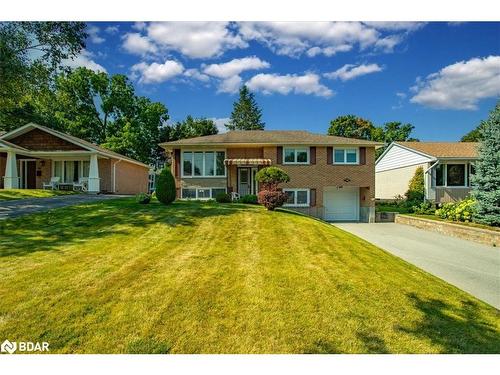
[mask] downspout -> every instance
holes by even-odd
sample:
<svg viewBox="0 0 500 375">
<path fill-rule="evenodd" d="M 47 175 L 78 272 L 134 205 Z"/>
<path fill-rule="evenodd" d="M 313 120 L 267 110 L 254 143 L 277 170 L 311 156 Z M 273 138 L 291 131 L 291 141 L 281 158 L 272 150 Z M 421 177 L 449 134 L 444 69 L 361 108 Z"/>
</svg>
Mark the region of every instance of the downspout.
<svg viewBox="0 0 500 375">
<path fill-rule="evenodd" d="M 425 186 L 425 195 L 424 200 L 429 200 L 430 192 L 430 190 L 432 186 L 432 175 L 429 174 L 431 172 L 433 168 L 434 168 L 439 164 L 439 160 L 436 160 L 434 164 L 433 164 L 428 168 L 424 171 L 425 180 L 424 178 Z M 430 183 L 427 175 L 428 173 L 430 178 Z"/>
<path fill-rule="evenodd" d="M 120 163 L 122 160 L 123 159 L 119 159 L 118 161 L 113 163 L 113 193 L 116 193 L 116 164 Z"/>
</svg>

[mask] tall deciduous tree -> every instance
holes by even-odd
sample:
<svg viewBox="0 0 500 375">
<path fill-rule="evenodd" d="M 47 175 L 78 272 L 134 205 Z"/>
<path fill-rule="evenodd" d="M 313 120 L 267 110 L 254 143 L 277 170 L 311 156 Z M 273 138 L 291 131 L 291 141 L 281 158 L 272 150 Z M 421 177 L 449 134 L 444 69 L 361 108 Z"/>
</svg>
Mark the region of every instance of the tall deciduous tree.
<svg viewBox="0 0 500 375">
<path fill-rule="evenodd" d="M 328 135 L 370 140 L 371 136 L 374 126 L 370 121 L 354 115 L 343 115 L 345 116 L 340 116 L 330 122 L 330 125 L 328 131 Z"/>
<path fill-rule="evenodd" d="M 499 100 L 487 120 L 482 122 L 480 126 L 481 130 L 481 140 L 479 150 L 479 157 L 475 165 L 475 173 L 472 177 L 473 192 L 472 193 L 478 202 L 478 209 L 476 221 L 490 225 L 500 226 L 500 102 Z"/>
<path fill-rule="evenodd" d="M 462 137 L 460 141 L 463 142 L 479 142 L 481 139 L 481 130 L 483 122 L 481 124 L 477 126 L 477 127 L 466 134 Z"/>
<path fill-rule="evenodd" d="M 80 22 L 1 22 L 0 27 L 0 130 L 8 131 L 37 118 L 29 99 L 30 95 L 36 95 L 45 90 L 50 86 L 54 74 L 62 69 L 62 60 L 75 58 L 85 46 L 85 24 Z"/>
<path fill-rule="evenodd" d="M 254 94 L 250 92 L 244 84 L 239 91 L 239 100 L 234 103 L 229 123 L 225 126 L 230 130 L 264 130 L 265 124 L 261 119 L 262 115 L 262 112 L 255 101 Z"/>
</svg>

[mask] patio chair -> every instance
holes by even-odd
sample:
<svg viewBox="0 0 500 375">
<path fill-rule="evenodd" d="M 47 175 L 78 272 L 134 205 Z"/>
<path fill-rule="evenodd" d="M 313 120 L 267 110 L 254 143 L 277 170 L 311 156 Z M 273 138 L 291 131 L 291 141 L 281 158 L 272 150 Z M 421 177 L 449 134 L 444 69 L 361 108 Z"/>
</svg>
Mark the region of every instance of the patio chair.
<svg viewBox="0 0 500 375">
<path fill-rule="evenodd" d="M 58 189 L 58 186 L 60 181 L 60 177 L 52 177 L 48 183 L 44 182 L 42 187 L 45 191 L 45 189 L 56 190 Z"/>
<path fill-rule="evenodd" d="M 80 177 L 78 183 L 73 183 L 73 190 L 77 191 L 81 191 L 84 192 L 88 191 L 88 177 Z"/>
<path fill-rule="evenodd" d="M 240 194 L 236 192 L 231 192 L 231 199 L 232 201 L 236 200 L 240 198 Z"/>
</svg>

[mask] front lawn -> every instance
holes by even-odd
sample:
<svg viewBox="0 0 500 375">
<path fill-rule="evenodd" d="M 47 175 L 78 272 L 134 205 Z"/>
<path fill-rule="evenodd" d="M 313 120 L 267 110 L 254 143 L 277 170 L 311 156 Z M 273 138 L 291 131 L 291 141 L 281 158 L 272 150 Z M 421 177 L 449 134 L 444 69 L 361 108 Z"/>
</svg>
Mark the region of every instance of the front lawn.
<svg viewBox="0 0 500 375">
<path fill-rule="evenodd" d="M 13 200 L 31 198 L 44 198 L 62 195 L 76 194 L 76 192 L 70 191 L 49 190 L 35 189 L 0 189 L 0 200 Z"/>
<path fill-rule="evenodd" d="M 0 222 L 0 337 L 15 341 L 48 341 L 52 353 L 421 353 L 498 353 L 500 346 L 498 310 L 350 234 L 323 222 L 285 211 L 267 212 L 262 207 L 231 204 L 177 202 L 169 207 L 160 204 L 138 205 L 131 199 L 120 199 L 54 210 L 49 212 Z"/>
</svg>

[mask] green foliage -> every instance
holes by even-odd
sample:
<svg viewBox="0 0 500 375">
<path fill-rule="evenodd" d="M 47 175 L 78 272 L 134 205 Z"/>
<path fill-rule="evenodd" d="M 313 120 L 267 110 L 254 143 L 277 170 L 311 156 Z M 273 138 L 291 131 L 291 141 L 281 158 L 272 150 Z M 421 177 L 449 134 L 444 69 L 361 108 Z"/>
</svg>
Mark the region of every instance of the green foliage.
<svg viewBox="0 0 500 375">
<path fill-rule="evenodd" d="M 475 221 L 477 213 L 478 203 L 472 198 L 468 198 L 458 202 L 454 202 L 444 203 L 440 208 L 435 211 L 435 215 L 441 218 L 453 221 L 457 221 L 468 222 Z"/>
<path fill-rule="evenodd" d="M 229 123 L 225 126 L 230 130 L 264 130 L 265 123 L 261 121 L 262 113 L 255 100 L 254 94 L 250 92 L 245 85 L 240 88 L 239 95 L 239 100 L 233 104 L 233 109 Z"/>
<path fill-rule="evenodd" d="M 31 121 L 37 121 L 37 116 L 29 99 L 47 90 L 53 81 L 53 76 L 59 71 L 66 68 L 62 65 L 62 60 L 75 58 L 85 46 L 85 24 L 80 22 L 1 22 L 0 27 L 0 130 L 7 131 L 14 129 Z"/>
<path fill-rule="evenodd" d="M 250 194 L 240 197 L 237 201 L 237 203 L 252 204 L 258 204 L 258 196 L 256 195 Z"/>
<path fill-rule="evenodd" d="M 471 179 L 473 187 L 472 194 L 478 202 L 477 221 L 479 223 L 496 226 L 500 226 L 500 101 L 498 101 L 494 109 L 490 114 L 488 119 L 481 124 L 481 134 L 482 138 L 479 148 L 479 157 L 475 164 L 475 173 Z"/>
<path fill-rule="evenodd" d="M 374 126 L 371 121 L 352 115 L 347 115 L 343 116 L 340 116 L 330 122 L 330 126 L 327 134 L 329 135 L 370 140 Z"/>
<path fill-rule="evenodd" d="M 418 205 L 413 205 L 409 211 L 410 211 L 416 214 L 431 215 L 435 213 L 435 208 L 433 204 L 429 202 L 423 202 Z"/>
<path fill-rule="evenodd" d="M 165 126 L 161 129 L 160 138 L 160 142 L 164 142 L 175 141 L 181 139 L 210 135 L 217 134 L 218 130 L 213 120 L 204 118 L 194 118 L 188 114 L 186 120 L 178 122 L 170 126 Z"/>
<path fill-rule="evenodd" d="M 144 193 L 140 193 L 135 196 L 135 201 L 140 204 L 146 204 L 150 203 L 151 199 L 151 195 Z"/>
<path fill-rule="evenodd" d="M 215 200 L 219 203 L 231 203 L 231 194 L 223 192 L 216 194 Z"/>
<path fill-rule="evenodd" d="M 376 141 L 383 142 L 384 146 L 376 150 L 376 158 L 378 158 L 391 143 L 397 141 L 418 141 L 418 139 L 411 137 L 411 134 L 414 129 L 414 126 L 408 123 L 403 125 L 401 122 L 387 122 L 381 127 L 377 127 L 372 134 L 371 140 Z"/>
<path fill-rule="evenodd" d="M 259 192 L 258 197 L 258 202 L 268 209 L 268 210 L 272 211 L 281 206 L 286 202 L 287 198 L 287 194 L 280 190 L 263 190 Z"/>
<path fill-rule="evenodd" d="M 478 142 L 482 139 L 481 132 L 483 127 L 484 122 L 481 122 L 477 127 L 466 134 L 462 137 L 460 141 L 463 142 Z"/>
<path fill-rule="evenodd" d="M 290 178 L 286 172 L 283 169 L 273 166 L 267 167 L 262 169 L 257 172 L 255 177 L 258 182 L 262 184 L 264 190 L 276 190 L 278 185 L 281 183 L 289 182 Z"/>
<path fill-rule="evenodd" d="M 414 175 L 410 181 L 408 189 L 405 194 L 407 201 L 412 203 L 412 205 L 416 203 L 422 202 L 424 198 L 424 174 L 423 167 L 419 166 L 416 170 Z"/>
<path fill-rule="evenodd" d="M 165 167 L 160 173 L 157 178 L 156 183 L 156 187 L 155 191 L 157 199 L 161 202 L 168 205 L 173 202 L 176 198 L 176 191 L 175 180 L 169 168 Z"/>
</svg>

